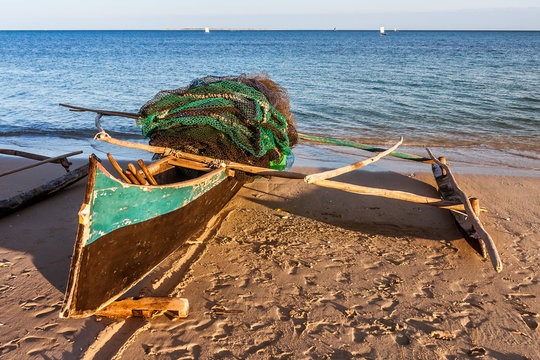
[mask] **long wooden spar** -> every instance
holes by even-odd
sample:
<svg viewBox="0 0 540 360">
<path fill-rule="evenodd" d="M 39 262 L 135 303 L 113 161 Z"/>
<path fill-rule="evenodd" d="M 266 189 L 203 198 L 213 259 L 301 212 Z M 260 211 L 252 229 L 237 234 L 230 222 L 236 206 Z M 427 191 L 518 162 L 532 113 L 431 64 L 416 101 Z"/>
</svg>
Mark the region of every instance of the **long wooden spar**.
<svg viewBox="0 0 540 360">
<path fill-rule="evenodd" d="M 180 158 L 186 159 L 205 164 L 212 164 L 229 167 L 228 168 L 262 176 L 268 176 L 300 180 L 305 181 L 308 174 L 286 171 L 276 171 L 265 168 L 248 165 L 230 161 L 220 161 L 213 158 L 187 153 L 177 150 L 165 147 L 155 146 L 131 142 L 123 140 L 115 139 L 104 133 L 100 133 L 96 135 L 96 139 L 102 141 L 116 145 L 130 148 L 134 148 L 165 155 L 171 155 Z M 375 188 L 351 184 L 330 180 L 318 180 L 311 183 L 314 185 L 341 190 L 354 193 L 396 199 L 453 210 L 465 211 L 464 205 L 438 199 L 414 194 L 406 192 Z"/>
<path fill-rule="evenodd" d="M 299 133 L 298 135 L 299 139 L 306 141 L 341 146 L 352 147 L 372 152 L 382 153 L 387 149 L 374 147 L 367 145 L 361 144 L 357 142 L 326 138 L 318 137 Z M 113 111 L 109 110 L 93 109 L 64 104 L 59 104 L 59 105 L 70 109 L 70 111 L 79 112 L 91 112 L 108 116 L 115 116 L 135 119 L 139 118 L 137 113 Z M 435 162 L 428 158 L 422 157 L 416 155 L 393 151 L 387 155 L 406 160 L 425 163 L 434 164 Z"/>
</svg>

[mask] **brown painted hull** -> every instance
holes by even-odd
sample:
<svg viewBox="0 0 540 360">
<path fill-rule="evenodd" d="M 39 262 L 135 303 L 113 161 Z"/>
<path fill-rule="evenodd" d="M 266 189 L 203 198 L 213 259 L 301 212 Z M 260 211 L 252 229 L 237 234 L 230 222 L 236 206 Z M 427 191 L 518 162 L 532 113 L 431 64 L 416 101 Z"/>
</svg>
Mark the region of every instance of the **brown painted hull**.
<svg viewBox="0 0 540 360">
<path fill-rule="evenodd" d="M 74 252 L 64 306 L 60 317 L 77 318 L 89 316 L 113 301 L 134 285 L 170 254 L 191 239 L 197 236 L 237 192 L 244 183 L 233 176 L 225 178 L 196 199 L 177 209 L 141 222 L 121 227 L 110 232 L 89 243 L 84 242 L 85 225 L 80 224 Z M 91 159 L 85 204 L 90 202 L 99 165 Z"/>
</svg>

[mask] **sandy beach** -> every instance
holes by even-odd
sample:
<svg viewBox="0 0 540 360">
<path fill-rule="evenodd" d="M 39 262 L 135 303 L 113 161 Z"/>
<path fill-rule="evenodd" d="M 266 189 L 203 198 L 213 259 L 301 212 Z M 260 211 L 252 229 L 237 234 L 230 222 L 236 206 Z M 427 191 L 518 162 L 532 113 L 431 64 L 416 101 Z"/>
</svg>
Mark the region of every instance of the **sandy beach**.
<svg viewBox="0 0 540 360">
<path fill-rule="evenodd" d="M 505 269 L 496 274 L 489 261 L 483 260 L 460 235 L 448 211 L 394 200 L 350 194 L 281 179 L 261 179 L 245 186 L 223 210 L 199 240 L 176 252 L 132 291 L 133 295 L 186 297 L 190 302 L 190 316 L 183 320 L 162 316 L 147 320 L 135 318 L 116 320 L 94 317 L 80 320 L 58 319 L 66 286 L 85 180 L 44 201 L 0 219 L 0 359 L 471 359 L 540 359 L 540 298 L 540 178 L 457 174 L 458 182 L 469 195 L 478 197 L 487 212 L 480 217 L 497 245 Z M 437 197 L 433 176 L 428 173 L 412 173 L 356 171 L 338 179 L 356 184 L 400 190 Z M 52 164 L 0 178 L 0 195 L 2 199 L 64 173 L 60 166 Z M 0 157 L 0 173 L 31 161 Z M 314 168 L 294 170 L 317 172 Z"/>
</svg>

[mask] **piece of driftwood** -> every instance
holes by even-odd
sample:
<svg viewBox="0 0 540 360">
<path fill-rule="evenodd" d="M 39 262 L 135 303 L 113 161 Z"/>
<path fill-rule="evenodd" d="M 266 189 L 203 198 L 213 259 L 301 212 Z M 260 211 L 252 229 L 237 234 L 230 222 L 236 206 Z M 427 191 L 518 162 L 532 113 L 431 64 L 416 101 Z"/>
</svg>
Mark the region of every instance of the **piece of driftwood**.
<svg viewBox="0 0 540 360">
<path fill-rule="evenodd" d="M 146 165 L 142 159 L 138 159 L 137 163 L 143 172 L 147 179 L 150 184 L 155 186 L 158 185 L 155 179 L 152 175 L 148 169 Z"/>
<path fill-rule="evenodd" d="M 54 162 L 61 159 L 68 158 L 66 157 L 77 155 L 82 153 L 82 151 L 75 151 L 77 152 L 73 152 L 55 157 L 46 159 L 20 168 L 8 171 L 4 173 L 0 174 L 0 178 L 1 177 L 18 172 L 35 167 L 41 165 L 48 163 Z"/>
<path fill-rule="evenodd" d="M 16 150 L 4 149 L 0 149 L 0 154 L 2 154 L 22 157 L 34 160 L 38 160 L 39 161 L 49 159 L 49 157 L 37 154 L 30 153 L 22 151 Z M 58 163 L 62 165 L 66 170 L 67 173 L 69 170 L 69 166 L 73 164 L 66 159 L 68 158 L 62 158 L 50 162 L 54 163 Z"/>
<path fill-rule="evenodd" d="M 110 162 L 113 167 L 120 175 L 124 180 L 126 183 L 131 184 L 131 180 L 125 175 L 122 169 L 111 154 L 107 152 L 107 156 Z"/>
<path fill-rule="evenodd" d="M 52 195 L 66 187 L 76 182 L 88 174 L 88 164 L 86 164 L 42 185 L 30 190 L 0 201 L 0 217 L 2 217 L 12 213 L 24 207 L 42 200 Z"/>
<path fill-rule="evenodd" d="M 382 152 L 375 156 L 365 160 L 360 161 L 350 165 L 345 166 L 340 168 L 306 176 L 305 182 L 310 183 L 335 177 L 355 170 L 373 163 L 377 161 L 383 157 L 391 153 L 395 150 L 401 145 L 403 141 L 403 137 L 401 137 L 399 141 L 393 146 L 387 150 Z"/>
<path fill-rule="evenodd" d="M 118 318 L 137 317 L 142 317 L 149 318 L 158 313 L 162 313 L 168 311 L 173 312 L 176 317 L 183 318 L 187 318 L 189 311 L 189 303 L 188 299 L 182 298 L 156 297 L 146 297 L 138 299 L 130 298 L 119 299 L 113 302 L 94 314 L 98 316 Z"/>
<path fill-rule="evenodd" d="M 478 234 L 481 240 L 480 245 L 486 248 L 488 254 L 494 268 L 497 272 L 501 272 L 503 268 L 502 262 L 499 255 L 494 241 L 484 228 L 473 207 L 468 197 L 459 187 L 455 179 L 448 166 L 436 158 L 430 150 L 426 149 L 429 155 L 436 164 L 447 173 L 444 176 L 441 171 L 439 176 L 435 175 L 435 177 L 445 181 L 444 186 L 446 192 L 453 191 L 459 198 L 465 207 L 465 210 L 467 214 L 467 221 L 471 223 L 474 229 Z"/>
</svg>

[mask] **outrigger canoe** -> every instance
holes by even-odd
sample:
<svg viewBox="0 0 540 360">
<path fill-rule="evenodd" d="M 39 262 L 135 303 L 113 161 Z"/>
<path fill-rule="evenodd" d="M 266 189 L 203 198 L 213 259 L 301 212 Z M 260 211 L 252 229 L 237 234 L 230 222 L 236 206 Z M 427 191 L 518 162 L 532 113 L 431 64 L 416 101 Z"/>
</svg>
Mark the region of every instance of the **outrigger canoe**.
<svg viewBox="0 0 540 360">
<path fill-rule="evenodd" d="M 114 301 L 140 280 L 172 252 L 197 236 L 238 191 L 248 178 L 240 179 L 223 166 L 216 169 L 202 168 L 198 170 L 171 165 L 171 157 L 166 157 L 152 164 L 147 168 L 158 185 L 139 185 L 126 183 L 110 174 L 96 156 L 92 155 L 89 162 L 88 179 L 84 201 L 79 214 L 79 223 L 65 299 L 61 312 L 62 318 L 80 318 L 92 315 Z"/>
<path fill-rule="evenodd" d="M 168 147 L 134 143 L 113 138 L 101 127 L 99 120 L 104 115 L 138 118 L 138 114 L 82 108 L 69 105 L 63 105 L 75 111 L 97 112 L 96 125 L 100 131 L 94 139 L 116 145 L 143 150 L 160 155 L 161 159 L 147 167 L 139 160 L 140 171 L 129 163 L 129 170 L 122 170 L 110 155 L 109 160 L 122 178 L 117 178 L 110 174 L 95 155 L 90 157 L 87 186 L 84 202 L 79 213 L 79 224 L 65 299 L 61 312 L 61 318 L 79 318 L 97 314 L 108 316 L 120 313 L 129 315 L 143 311 L 152 312 L 147 305 L 152 302 L 160 303 L 154 308 L 159 312 L 172 298 L 148 298 L 143 306 L 136 299 L 115 301 L 150 272 L 178 248 L 197 237 L 244 184 L 257 176 L 279 177 L 358 194 L 389 198 L 448 209 L 452 212 L 459 227 L 484 258 L 489 257 L 496 272 L 502 271 L 502 263 L 493 240 L 485 230 L 479 219 L 481 209 L 477 199 L 469 198 L 459 187 L 443 157 L 438 159 L 428 150 L 429 158 L 394 151 L 403 143 L 402 137 L 392 148 L 382 149 L 347 141 L 298 134 L 302 140 L 359 148 L 380 154 L 343 167 L 314 174 L 306 174 L 263 167 L 191 153 Z M 373 163 L 387 155 L 431 165 L 442 198 L 429 197 L 405 192 L 350 184 L 330 179 Z M 183 305 L 187 310 L 188 300 L 184 299 Z"/>
</svg>

